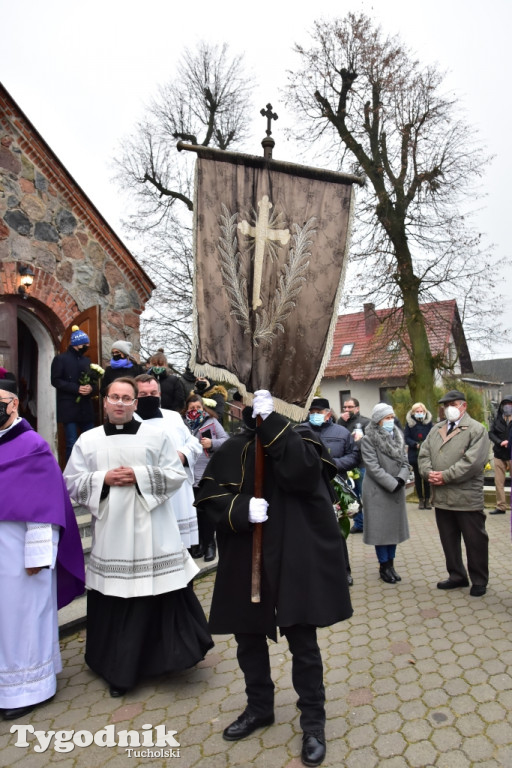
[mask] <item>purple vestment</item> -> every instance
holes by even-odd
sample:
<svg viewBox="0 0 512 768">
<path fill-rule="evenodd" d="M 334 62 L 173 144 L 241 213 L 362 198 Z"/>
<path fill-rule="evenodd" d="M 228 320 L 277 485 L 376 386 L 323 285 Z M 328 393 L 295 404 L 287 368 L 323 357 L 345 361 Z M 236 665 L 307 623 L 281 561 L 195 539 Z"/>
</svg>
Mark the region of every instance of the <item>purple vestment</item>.
<svg viewBox="0 0 512 768">
<path fill-rule="evenodd" d="M 23 419 L 0 438 L 0 475 L 3 480 L 0 507 L 0 521 L 11 521 L 56 524 L 61 528 L 57 557 L 57 603 L 60 608 L 72 601 L 75 597 L 83 593 L 85 580 L 83 551 L 75 514 L 59 467 L 45 440 L 32 429 L 28 422 Z"/>
</svg>

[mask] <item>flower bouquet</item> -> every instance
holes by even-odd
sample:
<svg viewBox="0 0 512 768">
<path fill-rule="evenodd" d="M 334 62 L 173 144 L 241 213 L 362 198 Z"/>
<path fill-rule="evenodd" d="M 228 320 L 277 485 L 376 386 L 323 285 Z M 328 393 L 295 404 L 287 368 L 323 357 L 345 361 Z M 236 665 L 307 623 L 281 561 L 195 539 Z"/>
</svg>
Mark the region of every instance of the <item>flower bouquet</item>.
<svg viewBox="0 0 512 768">
<path fill-rule="evenodd" d="M 103 375 L 105 371 L 101 366 L 92 363 L 89 367 L 89 371 L 83 371 L 80 375 L 79 382 L 79 386 L 90 384 L 95 384 Z M 81 395 L 79 395 L 74 402 L 79 403 L 81 399 Z"/>
<path fill-rule="evenodd" d="M 335 512 L 337 516 L 339 525 L 345 540 L 348 536 L 350 531 L 350 518 L 359 511 L 359 503 L 356 495 L 349 481 L 346 481 L 341 475 L 337 475 L 332 481 L 333 488 L 338 500 L 334 505 Z"/>
</svg>

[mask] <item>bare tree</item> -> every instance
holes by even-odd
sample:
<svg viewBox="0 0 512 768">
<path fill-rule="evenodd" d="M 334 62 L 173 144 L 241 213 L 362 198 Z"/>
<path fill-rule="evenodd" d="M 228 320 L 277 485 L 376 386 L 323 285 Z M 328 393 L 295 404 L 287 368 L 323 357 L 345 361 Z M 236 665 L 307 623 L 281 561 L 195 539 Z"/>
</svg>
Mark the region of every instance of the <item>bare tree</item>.
<svg viewBox="0 0 512 768">
<path fill-rule="evenodd" d="M 412 398 L 433 405 L 433 373 L 444 361 L 431 354 L 420 303 L 456 297 L 466 329 L 473 323 L 481 333 L 485 327 L 485 292 L 494 289 L 493 278 L 498 278 L 489 249 L 482 248 L 480 235 L 470 228 L 468 220 L 488 158 L 476 142 L 475 132 L 462 120 L 456 99 L 442 91 L 444 75 L 432 66 L 421 66 L 397 37 L 387 37 L 367 16 L 349 13 L 345 19 L 315 23 L 311 47 L 294 46 L 301 59 L 299 69 L 289 73 L 287 101 L 300 118 L 295 140 L 320 149 L 326 162 L 356 173 L 364 173 L 369 183 L 358 197 L 351 255 L 354 273 L 352 298 L 360 304 L 368 300 L 396 308 L 404 324 L 398 331 L 408 348 L 413 367 L 408 382 Z"/>
<path fill-rule="evenodd" d="M 132 136 L 125 139 L 115 163 L 117 180 L 121 188 L 134 200 L 134 210 L 123 223 L 134 238 L 136 256 L 158 286 L 142 319 L 142 351 L 148 353 L 163 346 L 171 359 L 180 365 L 188 361 L 191 345 L 192 315 L 192 252 L 193 160 L 188 153 L 177 153 L 176 146 L 178 139 L 223 149 L 239 145 L 248 134 L 252 80 L 246 73 L 242 55 L 230 56 L 228 44 L 220 46 L 201 43 L 195 51 L 186 50 L 179 63 L 175 78 L 161 88 L 148 107 L 145 119 L 138 124 Z"/>
</svg>

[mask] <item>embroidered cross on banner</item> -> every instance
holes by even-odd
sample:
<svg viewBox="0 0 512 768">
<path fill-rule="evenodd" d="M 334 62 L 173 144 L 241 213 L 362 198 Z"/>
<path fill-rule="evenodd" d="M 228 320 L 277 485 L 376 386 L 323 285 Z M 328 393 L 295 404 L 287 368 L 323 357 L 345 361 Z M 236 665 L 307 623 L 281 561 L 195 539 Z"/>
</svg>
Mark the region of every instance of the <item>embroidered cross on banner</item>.
<svg viewBox="0 0 512 768">
<path fill-rule="evenodd" d="M 261 201 L 258 202 L 259 214 L 257 218 L 255 227 L 251 226 L 248 222 L 244 220 L 237 225 L 242 234 L 252 236 L 255 240 L 252 303 L 252 309 L 255 310 L 262 304 L 260 296 L 265 248 L 267 241 L 275 241 L 285 245 L 290 241 L 290 233 L 288 229 L 276 229 L 271 226 L 269 222 L 269 216 L 272 205 L 267 195 L 264 195 Z"/>
</svg>

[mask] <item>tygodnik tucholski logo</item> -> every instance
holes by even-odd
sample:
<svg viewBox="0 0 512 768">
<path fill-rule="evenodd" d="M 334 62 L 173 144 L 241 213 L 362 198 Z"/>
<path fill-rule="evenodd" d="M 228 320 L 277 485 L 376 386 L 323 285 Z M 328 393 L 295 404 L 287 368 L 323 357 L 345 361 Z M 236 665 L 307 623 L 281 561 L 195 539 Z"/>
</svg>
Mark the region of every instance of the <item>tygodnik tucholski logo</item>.
<svg viewBox="0 0 512 768">
<path fill-rule="evenodd" d="M 57 730 L 41 731 L 35 730 L 33 725 L 17 724 L 10 727 L 10 733 L 16 734 L 17 738 L 14 746 L 21 748 L 33 748 L 33 752 L 40 753 L 46 752 L 49 748 L 62 753 L 72 752 L 76 748 L 85 748 L 94 745 L 105 748 L 119 747 L 124 748 L 128 757 L 149 758 L 180 758 L 180 744 L 175 737 L 178 731 L 172 730 L 167 731 L 166 724 L 154 726 L 147 724 L 142 725 L 141 732 L 136 730 L 122 730 L 116 731 L 116 725 L 108 725 L 94 733 L 87 730 Z"/>
</svg>

